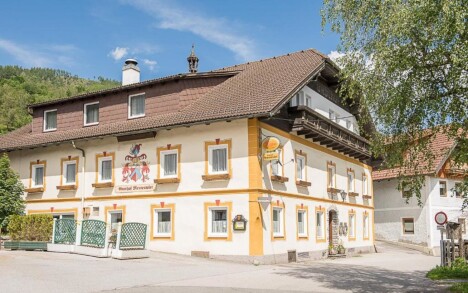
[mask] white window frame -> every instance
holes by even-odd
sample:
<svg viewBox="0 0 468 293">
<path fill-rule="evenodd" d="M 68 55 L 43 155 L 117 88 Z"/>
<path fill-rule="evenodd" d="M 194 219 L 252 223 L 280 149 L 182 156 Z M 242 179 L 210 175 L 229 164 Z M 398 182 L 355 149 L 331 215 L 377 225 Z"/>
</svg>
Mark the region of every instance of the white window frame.
<svg viewBox="0 0 468 293">
<path fill-rule="evenodd" d="M 300 181 L 307 181 L 306 175 L 306 171 L 307 165 L 306 157 L 298 154 L 296 154 L 296 179 Z M 300 174 L 299 175 L 297 171 L 299 165 L 299 161 L 302 161 L 303 163 L 303 167 L 301 170 Z M 301 177 L 298 176 L 301 175 Z"/>
<path fill-rule="evenodd" d="M 228 237 L 230 221 L 229 216 L 229 207 L 227 206 L 218 206 L 214 207 L 208 207 L 208 237 L 219 238 L 226 238 Z M 213 211 L 217 211 L 218 210 L 225 210 L 226 212 L 226 232 L 224 233 L 212 233 L 213 229 L 212 225 L 213 221 Z"/>
<path fill-rule="evenodd" d="M 336 188 L 336 177 L 335 179 L 336 173 L 336 166 L 331 164 L 328 164 L 327 167 L 327 176 L 329 181 L 327 183 L 327 187 L 330 188 Z M 330 171 L 331 169 L 331 173 Z"/>
<path fill-rule="evenodd" d="M 31 183 L 31 187 L 44 187 L 45 177 L 45 165 L 43 164 L 36 164 L 32 166 L 32 174 Z M 43 178 L 42 183 L 41 185 L 37 185 L 35 181 L 36 175 L 36 169 L 40 167 L 44 168 L 43 169 Z"/>
<path fill-rule="evenodd" d="M 99 101 L 95 102 L 89 103 L 84 104 L 84 109 L 83 107 L 84 114 L 84 118 L 83 123 L 84 121 L 84 126 L 88 126 L 97 125 L 99 124 L 99 116 L 97 122 L 87 123 L 86 124 L 87 118 L 87 107 L 90 106 L 97 104 L 99 105 Z M 99 110 L 100 110 L 98 106 L 98 117 L 99 115 Z"/>
<path fill-rule="evenodd" d="M 348 171 L 347 174 L 347 182 L 348 192 L 355 192 L 355 176 L 354 172 L 350 171 Z M 351 175 L 351 180 L 350 178 Z"/>
<path fill-rule="evenodd" d="M 178 164 L 179 160 L 179 153 L 177 149 L 170 149 L 172 150 L 168 150 L 160 151 L 160 157 L 161 155 L 160 161 L 161 159 L 160 166 L 160 178 L 178 178 L 179 168 Z M 174 175 L 165 175 L 164 169 L 165 161 L 165 156 L 170 154 L 176 154 L 176 171 Z"/>
<path fill-rule="evenodd" d="M 271 228 L 273 233 L 273 237 L 284 237 L 284 222 L 283 224 L 284 219 L 283 217 L 284 209 L 280 207 L 273 207 L 272 218 L 272 226 Z M 275 232 L 274 229 L 274 220 L 273 216 L 275 211 L 279 211 L 278 215 L 279 227 L 279 232 Z"/>
<path fill-rule="evenodd" d="M 307 237 L 308 235 L 308 217 L 307 210 L 305 209 L 298 209 L 297 214 L 297 232 L 299 237 Z M 299 214 L 302 213 L 303 215 L 303 225 L 304 231 L 301 233 L 299 230 Z"/>
<path fill-rule="evenodd" d="M 356 238 L 356 214 L 354 213 L 350 213 L 348 216 L 348 234 L 349 238 Z"/>
<path fill-rule="evenodd" d="M 172 209 L 168 208 L 156 208 L 152 211 L 155 213 L 154 218 L 154 224 L 153 222 L 154 228 L 153 237 L 170 237 L 172 236 L 173 226 L 173 213 Z M 158 229 L 159 213 L 161 213 L 162 212 L 169 212 L 170 214 L 170 231 L 166 233 L 162 233 L 158 232 Z"/>
<path fill-rule="evenodd" d="M 62 184 L 63 185 L 76 185 L 77 169 L 77 161 L 75 160 L 70 160 L 68 161 L 64 161 L 63 164 Z M 70 183 L 67 183 L 66 181 L 68 168 L 68 165 L 70 165 L 73 164 L 75 165 L 75 173 L 74 182 Z"/>
<path fill-rule="evenodd" d="M 315 215 L 316 225 L 316 238 L 320 240 L 326 239 L 325 238 L 325 220 L 324 216 L 325 214 L 323 210 L 317 210 Z M 321 226 L 317 225 L 320 223 L 316 220 L 319 218 L 320 218 Z M 320 232 L 323 235 L 319 235 L 319 230 Z"/>
<path fill-rule="evenodd" d="M 442 197 L 447 197 L 448 189 L 448 182 L 445 180 L 439 180 L 438 184 L 439 186 L 439 196 Z M 445 193 L 443 195 L 440 193 L 442 184 L 440 183 L 444 183 L 445 187 Z"/>
<path fill-rule="evenodd" d="M 401 218 L 402 228 L 402 234 L 405 236 L 410 236 L 415 235 L 415 219 L 412 217 L 403 217 L 405 218 Z M 411 219 L 413 223 L 413 232 L 405 232 L 405 224 L 404 226 L 405 220 L 409 220 Z"/>
<path fill-rule="evenodd" d="M 128 119 L 132 119 L 144 117 L 146 116 L 146 96 L 145 92 L 143 92 L 141 93 L 133 94 L 128 96 Z M 144 113 L 142 114 L 137 115 L 133 116 L 131 114 L 131 100 L 133 97 L 142 96 L 140 95 L 144 95 Z"/>
<path fill-rule="evenodd" d="M 51 109 L 53 110 L 48 110 L 44 111 L 43 116 L 43 132 L 47 132 L 56 131 L 57 129 L 58 123 L 58 113 L 57 109 Z M 56 112 L 56 126 L 55 128 L 47 129 L 47 121 L 46 117 L 48 113 L 52 113 L 50 112 Z"/>
<path fill-rule="evenodd" d="M 104 157 L 99 157 L 98 160 L 98 183 L 103 183 L 112 182 L 113 180 L 113 158 L 112 156 L 106 156 Z M 104 161 L 111 161 L 111 178 L 107 180 L 108 179 L 104 180 L 102 178 L 102 162 Z"/>
<path fill-rule="evenodd" d="M 228 174 L 229 172 L 229 145 L 227 144 L 221 144 L 217 145 L 209 145 L 208 148 L 208 174 Z M 214 173 L 212 163 L 213 161 L 213 150 L 217 150 L 215 149 L 226 149 L 226 169 L 225 171 L 215 172 Z"/>
</svg>

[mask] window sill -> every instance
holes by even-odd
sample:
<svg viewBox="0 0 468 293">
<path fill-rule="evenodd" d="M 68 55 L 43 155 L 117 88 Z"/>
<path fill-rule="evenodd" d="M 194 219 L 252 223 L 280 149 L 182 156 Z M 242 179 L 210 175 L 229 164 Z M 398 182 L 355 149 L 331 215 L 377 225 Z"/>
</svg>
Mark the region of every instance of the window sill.
<svg viewBox="0 0 468 293">
<path fill-rule="evenodd" d="M 327 190 L 327 192 L 335 194 L 339 193 L 341 190 L 336 188 L 330 187 L 328 187 Z"/>
<path fill-rule="evenodd" d="M 311 186 L 311 182 L 304 181 L 300 180 L 296 180 L 296 185 L 303 187 L 309 187 Z"/>
<path fill-rule="evenodd" d="M 154 179 L 154 183 L 160 184 L 173 183 L 180 183 L 180 179 L 178 178 L 162 178 L 158 179 Z"/>
<path fill-rule="evenodd" d="M 285 240 L 285 236 L 283 235 L 273 235 L 273 240 Z"/>
<path fill-rule="evenodd" d="M 348 192 L 348 196 L 353 197 L 358 197 L 359 195 L 359 193 L 353 192 Z"/>
<path fill-rule="evenodd" d="M 348 237 L 348 240 L 351 241 L 356 241 L 356 237 L 355 236 L 353 237 Z"/>
<path fill-rule="evenodd" d="M 48 132 L 52 132 L 57 131 L 57 128 L 53 129 L 44 129 L 43 131 L 44 133 Z"/>
<path fill-rule="evenodd" d="M 211 175 L 202 175 L 202 179 L 205 181 L 210 181 L 225 180 L 229 180 L 230 178 L 230 174 L 213 174 Z"/>
<path fill-rule="evenodd" d="M 99 125 L 99 122 L 95 122 L 97 123 L 92 123 L 82 125 L 85 127 L 89 127 Z"/>
<path fill-rule="evenodd" d="M 29 188 L 25 189 L 25 192 L 30 193 L 37 193 L 44 192 L 44 187 L 37 187 L 33 188 Z"/>
<path fill-rule="evenodd" d="M 363 198 L 366 199 L 372 199 L 372 196 L 370 195 L 363 195 Z"/>
<path fill-rule="evenodd" d="M 114 183 L 112 182 L 105 182 L 103 183 L 94 183 L 93 182 L 92 187 L 97 188 L 109 188 L 114 187 Z"/>
<path fill-rule="evenodd" d="M 288 177 L 285 177 L 277 175 L 271 175 L 270 180 L 271 178 L 271 182 L 272 181 L 283 183 L 290 181 Z"/>
<path fill-rule="evenodd" d="M 62 185 L 60 186 L 56 186 L 57 190 L 76 190 L 77 188 L 77 186 L 75 185 Z"/>
<path fill-rule="evenodd" d="M 145 114 L 141 114 L 143 115 L 132 116 L 128 116 L 128 120 L 142 118 L 146 116 Z"/>
</svg>

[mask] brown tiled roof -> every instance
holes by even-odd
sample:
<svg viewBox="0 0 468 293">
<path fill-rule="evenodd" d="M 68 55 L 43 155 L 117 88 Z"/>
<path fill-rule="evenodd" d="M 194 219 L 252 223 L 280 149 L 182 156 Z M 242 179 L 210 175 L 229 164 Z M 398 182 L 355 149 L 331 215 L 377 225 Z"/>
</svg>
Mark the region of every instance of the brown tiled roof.
<svg viewBox="0 0 468 293">
<path fill-rule="evenodd" d="M 147 130 L 199 123 L 203 122 L 248 117 L 255 117 L 268 116 L 285 102 L 298 90 L 303 86 L 321 69 L 327 57 L 313 49 L 310 49 L 281 56 L 225 68 L 212 72 L 212 74 L 219 74 L 226 73 L 234 76 L 210 90 L 202 97 L 178 112 L 118 122 L 92 127 L 71 130 L 31 134 L 31 124 L 0 137 L 0 151 L 31 147 L 80 139 L 143 131 Z M 99 92 L 109 94 L 132 87 L 141 87 L 156 82 L 176 77 L 172 76 L 165 78 Z M 88 97 L 94 94 L 89 94 L 60 100 L 60 102 Z"/>
<path fill-rule="evenodd" d="M 396 178 L 401 175 L 408 176 L 417 174 L 422 175 L 429 175 L 436 174 L 445 162 L 454 146 L 455 146 L 455 140 L 442 131 L 431 134 L 429 142 L 427 146 L 434 158 L 431 162 L 421 157 L 417 159 L 417 164 L 416 168 L 411 170 L 400 168 L 394 168 L 377 170 L 372 172 L 372 180 L 380 180 Z"/>
</svg>

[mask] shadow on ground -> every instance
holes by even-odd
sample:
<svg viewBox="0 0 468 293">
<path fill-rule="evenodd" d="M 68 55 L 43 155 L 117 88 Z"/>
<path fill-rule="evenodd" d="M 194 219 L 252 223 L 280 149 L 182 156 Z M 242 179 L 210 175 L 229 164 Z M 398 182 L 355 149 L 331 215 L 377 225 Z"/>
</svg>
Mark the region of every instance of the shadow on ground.
<svg viewBox="0 0 468 293">
<path fill-rule="evenodd" d="M 302 279 L 312 279 L 321 283 L 322 287 L 338 290 L 350 290 L 357 293 L 372 292 L 449 292 L 445 286 L 439 285 L 434 283 L 425 277 L 426 272 L 422 271 L 406 272 L 388 270 L 376 267 L 361 266 L 329 263 L 331 264 L 300 265 L 296 268 L 281 272 L 276 272 L 276 274 Z M 405 263 L 403 259 L 401 266 L 404 267 Z"/>
</svg>

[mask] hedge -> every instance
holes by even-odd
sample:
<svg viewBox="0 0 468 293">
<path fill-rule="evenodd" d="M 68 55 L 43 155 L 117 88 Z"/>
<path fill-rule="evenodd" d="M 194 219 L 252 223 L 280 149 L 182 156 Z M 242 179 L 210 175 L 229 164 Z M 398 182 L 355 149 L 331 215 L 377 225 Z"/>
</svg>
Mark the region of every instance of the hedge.
<svg viewBox="0 0 468 293">
<path fill-rule="evenodd" d="M 34 214 L 32 215 L 14 215 L 9 218 L 8 230 L 11 240 L 36 241 L 50 241 L 52 236 L 53 226 L 53 217 L 50 215 Z"/>
</svg>

